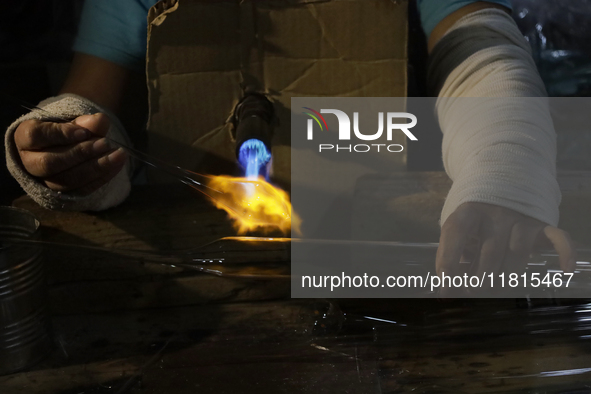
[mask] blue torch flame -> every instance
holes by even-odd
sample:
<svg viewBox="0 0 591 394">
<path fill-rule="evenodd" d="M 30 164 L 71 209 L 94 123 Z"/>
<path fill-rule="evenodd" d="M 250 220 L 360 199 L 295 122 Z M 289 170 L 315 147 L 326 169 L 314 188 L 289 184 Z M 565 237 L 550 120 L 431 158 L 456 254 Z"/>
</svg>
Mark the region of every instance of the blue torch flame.
<svg viewBox="0 0 591 394">
<path fill-rule="evenodd" d="M 271 158 L 271 154 L 263 142 L 257 139 L 249 139 L 244 142 L 239 149 L 238 160 L 245 170 L 245 176 L 249 179 L 257 179 L 265 169 L 265 167 L 269 162 Z"/>
</svg>

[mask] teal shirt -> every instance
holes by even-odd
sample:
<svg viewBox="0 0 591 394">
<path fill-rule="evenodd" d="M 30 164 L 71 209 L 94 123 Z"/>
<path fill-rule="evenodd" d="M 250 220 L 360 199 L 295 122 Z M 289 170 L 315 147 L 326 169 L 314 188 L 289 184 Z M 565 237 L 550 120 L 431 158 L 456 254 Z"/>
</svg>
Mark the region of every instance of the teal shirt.
<svg viewBox="0 0 591 394">
<path fill-rule="evenodd" d="M 158 0 L 86 0 L 81 17 L 79 31 L 73 47 L 74 51 L 96 56 L 128 68 L 141 72 L 145 69 L 145 59 L 147 44 L 147 16 L 149 10 Z M 423 29 L 428 36 L 439 22 L 454 11 L 479 0 L 417 0 Z M 490 0 L 489 2 L 498 4 L 511 8 L 510 0 Z"/>
<path fill-rule="evenodd" d="M 420 14 L 422 27 L 425 33 L 428 37 L 440 21 L 441 22 L 447 16 L 463 7 L 472 3 L 478 2 L 478 0 L 417 0 L 418 9 Z M 506 7 L 512 10 L 511 1 L 509 0 L 486 0 L 486 2 L 498 4 Z"/>
<path fill-rule="evenodd" d="M 73 46 L 74 51 L 92 55 L 140 72 L 145 71 L 145 60 L 147 45 L 147 18 L 149 9 L 159 0 L 85 0 L 79 25 L 79 30 Z"/>
</svg>

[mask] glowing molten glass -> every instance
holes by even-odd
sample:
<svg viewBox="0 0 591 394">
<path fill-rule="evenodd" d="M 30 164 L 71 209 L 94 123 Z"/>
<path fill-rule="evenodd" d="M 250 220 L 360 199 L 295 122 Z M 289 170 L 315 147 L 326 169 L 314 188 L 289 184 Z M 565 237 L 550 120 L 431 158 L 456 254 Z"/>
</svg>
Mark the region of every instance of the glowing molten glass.
<svg viewBox="0 0 591 394">
<path fill-rule="evenodd" d="M 271 231 L 277 228 L 285 234 L 292 230 L 292 223 L 294 233 L 299 234 L 300 220 L 296 213 L 292 212 L 292 208 L 288 194 L 284 191 L 275 187 L 262 179 L 253 180 L 246 178 L 238 178 L 226 176 L 211 176 L 207 187 L 217 192 L 208 193 L 217 207 L 226 211 L 233 220 L 239 235 L 251 231 L 256 230 Z"/>
</svg>

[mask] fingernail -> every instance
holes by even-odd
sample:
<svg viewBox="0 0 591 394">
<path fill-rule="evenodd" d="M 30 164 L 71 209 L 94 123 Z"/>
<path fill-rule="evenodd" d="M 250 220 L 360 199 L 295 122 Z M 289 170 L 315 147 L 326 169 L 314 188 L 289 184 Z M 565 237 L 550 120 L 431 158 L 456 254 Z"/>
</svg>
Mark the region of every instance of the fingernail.
<svg viewBox="0 0 591 394">
<path fill-rule="evenodd" d="M 119 148 L 107 156 L 107 159 L 111 165 L 117 165 L 121 164 L 125 162 L 127 158 L 127 156 L 125 152 L 122 148 Z"/>
<path fill-rule="evenodd" d="M 110 146 L 105 137 L 94 142 L 92 146 L 92 149 L 95 154 L 100 154 L 105 152 L 109 150 Z"/>
<path fill-rule="evenodd" d="M 85 129 L 76 129 L 74 133 L 74 139 L 78 141 L 82 141 L 87 139 L 88 138 L 90 133 Z"/>
</svg>

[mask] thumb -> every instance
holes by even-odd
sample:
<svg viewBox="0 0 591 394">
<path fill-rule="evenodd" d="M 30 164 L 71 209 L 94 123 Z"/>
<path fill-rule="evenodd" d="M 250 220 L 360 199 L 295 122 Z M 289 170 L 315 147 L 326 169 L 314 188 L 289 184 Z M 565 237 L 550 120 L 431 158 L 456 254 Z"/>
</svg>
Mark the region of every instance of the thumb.
<svg viewBox="0 0 591 394">
<path fill-rule="evenodd" d="M 577 255 L 575 245 L 570 236 L 566 231 L 550 226 L 546 226 L 541 233 L 553 246 L 559 257 L 559 262 L 562 269 L 567 272 L 573 272 L 576 267 Z"/>
<path fill-rule="evenodd" d="M 84 115 L 74 119 L 73 123 L 82 127 L 90 131 L 94 136 L 99 137 L 105 137 L 107 134 L 110 127 L 110 121 L 107 115 L 101 113 L 97 113 L 92 115 Z"/>
</svg>

